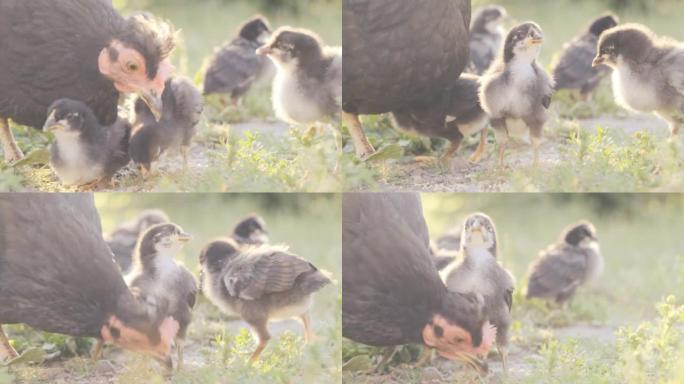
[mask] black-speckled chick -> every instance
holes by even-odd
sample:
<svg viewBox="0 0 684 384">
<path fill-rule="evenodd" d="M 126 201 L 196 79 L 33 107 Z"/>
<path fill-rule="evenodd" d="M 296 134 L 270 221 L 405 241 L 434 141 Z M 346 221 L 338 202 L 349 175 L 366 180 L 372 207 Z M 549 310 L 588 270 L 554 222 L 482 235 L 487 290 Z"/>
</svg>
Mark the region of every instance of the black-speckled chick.
<svg viewBox="0 0 684 384">
<path fill-rule="evenodd" d="M 126 277 L 126 281 L 133 294 L 151 308 L 159 308 L 159 302 L 166 302 L 168 306 L 168 315 L 174 318 L 180 326 L 176 339 L 176 345 L 178 356 L 177 368 L 181 369 L 183 362 L 183 341 L 186 335 L 188 326 L 192 320 L 192 309 L 195 304 L 198 289 L 194 276 L 183 266 L 177 263 L 174 259 L 185 243 L 193 237 L 186 233 L 177 224 L 165 223 L 152 226 L 142 234 L 137 244 L 133 259 L 134 263 L 133 269 Z"/>
<path fill-rule="evenodd" d="M 142 212 L 135 218 L 120 224 L 116 229 L 110 233 L 104 235 L 105 240 L 113 253 L 115 262 L 117 263 L 123 274 L 128 273 L 132 264 L 133 252 L 140 236 L 147 228 L 157 224 L 166 223 L 170 221 L 168 215 L 163 211 L 156 209 L 150 209 Z"/>
<path fill-rule="evenodd" d="M 144 174 L 151 170 L 151 164 L 159 158 L 161 154 L 170 149 L 179 148 L 183 157 L 184 165 L 187 166 L 187 151 L 196 132 L 196 127 L 200 120 L 203 109 L 203 103 L 201 94 L 189 79 L 181 77 L 173 77 L 166 82 L 165 90 L 162 95 L 163 108 L 161 116 L 158 121 L 143 100 L 139 98 L 135 101 L 133 129 L 129 150 L 131 158 L 141 169 Z"/>
<path fill-rule="evenodd" d="M 503 24 L 508 17 L 506 10 L 502 7 L 497 5 L 488 5 L 479 8 L 474 11 L 470 29 L 470 60 L 468 71 L 480 75 L 484 73 L 495 60 L 501 49 L 506 33 Z"/>
<path fill-rule="evenodd" d="M 654 112 L 669 123 L 672 136 L 676 136 L 684 123 L 684 48 L 681 43 L 668 38 L 659 37 L 646 27 L 638 24 L 626 24 L 606 31 L 601 35 L 598 45 L 598 54 L 594 61 L 594 65 L 608 65 L 614 69 L 612 78 L 614 96 L 617 103 L 626 109 L 642 112 Z"/>
<path fill-rule="evenodd" d="M 332 282 L 325 272 L 317 269 L 313 264 L 289 252 L 285 248 L 272 246 L 251 247 L 240 251 L 239 246 L 231 238 L 212 242 L 204 248 L 200 256 L 203 292 L 211 302 L 226 312 L 239 314 L 257 333 L 259 340 L 258 346 L 250 358 L 251 363 L 256 361 L 268 343 L 270 336 L 267 325 L 269 320 L 299 317 L 304 325 L 306 340 L 310 341 L 313 336 L 310 323 L 309 311 L 313 303 L 313 293 Z"/>
<path fill-rule="evenodd" d="M 342 51 L 340 47 L 325 46 L 320 38 L 313 31 L 283 27 L 276 31 L 268 42 L 256 51 L 260 55 L 268 56 L 274 63 L 277 70 L 273 85 L 272 99 L 273 107 L 278 118 L 291 124 L 308 124 L 322 121 L 327 118 L 334 118 L 339 115 L 341 108 L 342 86 Z"/>
<path fill-rule="evenodd" d="M 444 93 L 443 97 L 438 98 L 432 103 L 423 107 L 413 107 L 409 110 L 399 110 L 391 113 L 395 124 L 400 129 L 412 131 L 431 137 L 443 138 L 450 141 L 450 146 L 442 156 L 442 161 L 449 161 L 457 151 L 464 137 L 480 133 L 480 143 L 475 153 L 471 156 L 470 161 L 476 163 L 480 160 L 484 152 L 486 144 L 487 126 L 489 120 L 487 115 L 481 107 L 478 93 L 480 85 L 480 77 L 469 74 L 463 74 Z"/>
<path fill-rule="evenodd" d="M 526 297 L 553 300 L 562 307 L 566 306 L 567 302 L 573 298 L 578 287 L 594 280 L 601 274 L 604 268 L 604 261 L 600 251 L 595 227 L 590 222 L 580 222 L 565 229 L 562 233 L 558 242 L 541 251 L 538 257 L 530 267 Z"/>
<path fill-rule="evenodd" d="M 509 329 L 512 322 L 511 310 L 512 306 L 512 295 L 515 288 L 515 279 L 497 260 L 498 252 L 497 233 L 493 222 L 490 217 L 481 213 L 476 213 L 468 217 L 464 223 L 461 246 L 462 260 L 453 263 L 442 271 L 441 275 L 449 290 L 461 293 L 479 293 L 484 297 L 485 305 L 485 313 L 488 319 L 496 328 L 496 344 L 502 359 L 504 371 L 507 371 L 507 348 L 509 340 Z"/>
<path fill-rule="evenodd" d="M 268 233 L 265 221 L 262 217 L 255 214 L 253 214 L 239 221 L 234 228 L 231 236 L 239 245 L 261 245 L 269 243 Z"/>
<path fill-rule="evenodd" d="M 529 132 L 534 152 L 534 164 L 538 163 L 539 151 L 544 126 L 548 118 L 548 113 L 554 88 L 554 81 L 537 62 L 544 36 L 541 29 L 536 23 L 526 22 L 511 29 L 507 35 L 503 50 L 497 60 L 482 78 L 482 85 L 480 91 L 480 98 L 483 108 L 489 116 L 499 145 L 499 165 L 502 166 L 506 147 L 511 131 Z"/>
<path fill-rule="evenodd" d="M 566 89 L 579 90 L 582 99 L 587 100 L 591 94 L 605 77 L 611 73 L 610 67 L 602 65 L 594 68 L 591 63 L 597 53 L 597 45 L 600 35 L 606 30 L 617 26 L 619 22 L 618 16 L 608 14 L 600 17 L 593 21 L 587 30 L 564 45 L 563 49 L 555 66 L 553 74 L 557 90 Z"/>
<path fill-rule="evenodd" d="M 256 54 L 256 50 L 267 41 L 271 34 L 271 28 L 268 21 L 265 17 L 258 15 L 245 22 L 240 28 L 239 34 L 236 38 L 215 50 L 207 65 L 204 77 L 204 95 L 219 94 L 229 94 L 234 104 L 238 103 L 241 98 L 249 91 L 253 84 L 264 78 L 273 71 L 273 64 L 265 57 Z"/>
<path fill-rule="evenodd" d="M 131 132 L 131 125 L 126 121 L 120 118 L 111 126 L 101 126 L 92 110 L 83 102 L 67 99 L 61 99 L 54 102 L 48 110 L 48 117 L 42 130 L 54 133 L 56 141 L 50 146 L 50 163 L 61 182 L 67 185 L 82 186 L 89 185 L 93 186 L 102 182 L 108 184 L 115 173 L 129 163 L 128 144 Z"/>
</svg>

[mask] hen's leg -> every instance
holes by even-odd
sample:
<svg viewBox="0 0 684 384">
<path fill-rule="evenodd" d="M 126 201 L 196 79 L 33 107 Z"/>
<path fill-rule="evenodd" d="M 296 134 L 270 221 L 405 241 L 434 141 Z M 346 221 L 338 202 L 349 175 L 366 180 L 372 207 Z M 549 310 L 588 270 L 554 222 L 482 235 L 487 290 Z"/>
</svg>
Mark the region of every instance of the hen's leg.
<svg viewBox="0 0 684 384">
<path fill-rule="evenodd" d="M 21 150 L 17 145 L 10 128 L 7 119 L 0 118 L 0 141 L 2 145 L 4 153 L 6 163 L 9 164 L 21 159 L 24 156 Z"/>
<path fill-rule="evenodd" d="M 2 326 L 0 323 L 0 362 L 14 358 L 18 356 L 17 352 L 14 349 L 9 342 L 9 341 L 2 328 Z"/>
<path fill-rule="evenodd" d="M 356 150 L 357 157 L 361 158 L 365 158 L 373 154 L 375 150 L 368 140 L 363 130 L 363 128 L 358 115 L 355 115 L 343 112 L 343 118 L 346 122 Z"/>
</svg>

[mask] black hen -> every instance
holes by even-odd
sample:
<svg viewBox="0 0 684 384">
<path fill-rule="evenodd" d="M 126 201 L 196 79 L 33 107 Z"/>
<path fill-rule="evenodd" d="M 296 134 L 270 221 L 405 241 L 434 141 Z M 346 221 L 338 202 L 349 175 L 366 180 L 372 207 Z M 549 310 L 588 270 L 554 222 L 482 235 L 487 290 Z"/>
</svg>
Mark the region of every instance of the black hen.
<svg viewBox="0 0 684 384">
<path fill-rule="evenodd" d="M 494 333 L 484 318 L 482 297 L 448 291 L 430 258 L 428 231 L 423 215 L 420 199 L 417 194 L 350 194 L 343 197 L 343 336 L 362 343 L 378 346 L 390 346 L 412 343 L 421 343 L 434 348 L 445 358 L 473 361 L 473 355 L 485 356 L 491 345 Z"/>
<path fill-rule="evenodd" d="M 125 19 L 117 12 L 108 0 L 80 0 L 64 1 L 42 0 L 3 0 L 0 4 L 0 94 L 0 136 L 8 162 L 22 156 L 11 135 L 7 119 L 39 129 L 45 123 L 47 109 L 56 99 L 69 98 L 85 102 L 93 110 L 101 125 L 112 125 L 117 117 L 117 108 L 120 92 L 140 94 L 157 114 L 161 107 L 160 96 L 164 89 L 164 82 L 174 68 L 167 59 L 175 45 L 173 27 L 146 14 L 139 14 Z"/>
<path fill-rule="evenodd" d="M 422 1 L 408 0 L 343 0 L 343 47 L 344 55 L 343 78 L 343 108 L 358 154 L 364 156 L 371 154 L 374 150 L 365 137 L 357 115 L 364 114 L 375 114 L 425 107 L 442 95 L 450 80 L 457 79 L 465 68 L 469 59 L 468 51 L 471 8 L 471 0 L 426 0 Z"/>
</svg>

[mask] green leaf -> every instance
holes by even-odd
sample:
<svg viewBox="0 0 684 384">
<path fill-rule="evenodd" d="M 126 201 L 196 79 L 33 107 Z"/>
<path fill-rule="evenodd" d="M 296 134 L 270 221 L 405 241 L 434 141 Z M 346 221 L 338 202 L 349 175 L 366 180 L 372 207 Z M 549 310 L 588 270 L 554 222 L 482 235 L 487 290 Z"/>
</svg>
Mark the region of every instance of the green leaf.
<svg viewBox="0 0 684 384">
<path fill-rule="evenodd" d="M 15 162 L 10 165 L 11 168 L 15 168 L 25 166 L 40 165 L 44 165 L 49 163 L 50 153 L 48 149 L 39 149 L 33 151 L 28 154 L 23 158 Z"/>
</svg>

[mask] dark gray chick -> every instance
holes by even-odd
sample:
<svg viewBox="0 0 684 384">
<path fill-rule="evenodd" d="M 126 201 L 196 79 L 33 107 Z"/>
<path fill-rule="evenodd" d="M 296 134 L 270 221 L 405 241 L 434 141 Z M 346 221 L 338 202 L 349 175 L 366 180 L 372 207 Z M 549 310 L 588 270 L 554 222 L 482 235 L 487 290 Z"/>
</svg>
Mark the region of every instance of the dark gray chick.
<svg viewBox="0 0 684 384">
<path fill-rule="evenodd" d="M 133 133 L 131 139 L 129 150 L 131 158 L 141 169 L 143 176 L 151 170 L 151 164 L 155 161 L 167 150 L 178 147 L 183 157 L 184 164 L 187 168 L 187 153 L 201 116 L 203 108 L 202 96 L 189 79 L 181 77 L 173 77 L 167 81 L 162 97 L 163 107 L 161 116 L 158 121 L 141 97 L 136 100 L 134 110 Z"/>
<path fill-rule="evenodd" d="M 441 157 L 444 162 L 450 160 L 459 148 L 464 137 L 480 133 L 480 144 L 469 160 L 474 163 L 478 163 L 485 151 L 486 142 L 488 118 L 481 106 L 478 93 L 480 85 L 480 77 L 469 74 L 462 74 L 444 93 L 444 95 L 428 105 L 421 107 L 414 106 L 409 110 L 398 110 L 391 113 L 395 124 L 400 129 L 412 131 L 430 137 L 444 138 L 450 141 L 450 146 Z"/>
<path fill-rule="evenodd" d="M 479 8 L 474 11 L 470 29 L 470 62 L 468 68 L 469 72 L 481 75 L 488 69 L 497 56 L 501 49 L 506 33 L 503 27 L 503 23 L 508 17 L 506 10 L 502 7 L 497 5 L 488 5 Z"/>
<path fill-rule="evenodd" d="M 614 69 L 612 78 L 614 96 L 617 103 L 628 110 L 643 112 L 654 112 L 669 123 L 672 136 L 675 137 L 684 123 L 684 48 L 681 43 L 668 38 L 659 37 L 646 27 L 638 24 L 626 24 L 606 31 L 601 35 L 598 45 L 598 53 L 593 65 L 608 65 Z"/>
<path fill-rule="evenodd" d="M 530 267 L 526 297 L 553 300 L 562 307 L 574 296 L 578 287 L 594 280 L 602 273 L 604 266 L 604 261 L 601 254 L 594 226 L 588 222 L 581 222 L 564 229 L 558 242 L 541 251 L 538 257 Z"/>
<path fill-rule="evenodd" d="M 536 23 L 526 22 L 511 29 L 506 38 L 503 50 L 497 60 L 483 77 L 480 92 L 480 98 L 482 106 L 489 116 L 499 147 L 499 165 L 502 166 L 509 135 L 512 131 L 529 132 L 534 152 L 534 164 L 538 164 L 539 150 L 544 126 L 548 118 L 548 112 L 554 87 L 554 81 L 537 62 L 544 37 L 541 29 Z"/>
<path fill-rule="evenodd" d="M 300 318 L 304 326 L 306 341 L 310 341 L 313 336 L 310 323 L 309 311 L 313 303 L 313 293 L 332 282 L 325 272 L 319 270 L 311 263 L 293 254 L 287 252 L 286 248 L 270 246 L 253 247 L 239 251 L 239 245 L 231 239 L 223 239 L 211 243 L 205 247 L 200 256 L 202 286 L 204 294 L 217 306 L 226 312 L 239 314 L 256 332 L 259 340 L 257 347 L 249 361 L 256 362 L 270 339 L 267 323 L 273 319 Z"/>
<path fill-rule="evenodd" d="M 195 304 L 198 289 L 194 276 L 183 266 L 177 263 L 174 259 L 185 243 L 193 237 L 186 233 L 177 224 L 165 223 L 152 226 L 142 234 L 137 244 L 133 259 L 134 263 L 133 269 L 126 277 L 126 281 L 132 293 L 150 308 L 158 308 L 161 301 L 168 305 L 166 315 L 170 316 L 178 322 L 180 327 L 175 340 L 178 357 L 177 368 L 181 368 L 183 364 L 183 342 L 186 336 L 188 327 L 192 319 L 192 309 Z"/>
<path fill-rule="evenodd" d="M 48 116 L 42 130 L 54 133 L 55 141 L 50 147 L 50 164 L 62 183 L 86 188 L 95 187 L 100 184 L 108 185 L 116 172 L 127 165 L 131 161 L 128 152 L 128 143 L 131 132 L 131 125 L 126 121 L 120 118 L 111 126 L 101 126 L 92 111 L 84 102 L 67 99 L 61 99 L 54 102 L 48 110 Z"/>
<path fill-rule="evenodd" d="M 165 212 L 157 209 L 150 209 L 142 212 L 134 219 L 120 224 L 115 230 L 108 234 L 104 235 L 105 240 L 113 253 L 115 262 L 118 264 L 123 274 L 127 274 L 132 264 L 133 252 L 140 236 L 146 229 L 154 225 L 162 223 L 166 223 L 170 221 Z"/>
<path fill-rule="evenodd" d="M 566 89 L 572 89 L 579 90 L 582 99 L 587 100 L 591 94 L 605 77 L 610 74 L 611 70 L 609 67 L 603 65 L 596 67 L 592 67 L 592 61 L 597 53 L 597 45 L 600 35 L 606 30 L 614 27 L 618 25 L 619 21 L 618 17 L 612 14 L 608 14 L 600 17 L 592 22 L 588 29 L 568 43 L 564 45 L 563 49 L 555 66 L 553 74 L 557 90 Z"/>
<path fill-rule="evenodd" d="M 242 25 L 236 38 L 215 50 L 206 69 L 204 79 L 204 95 L 219 94 L 229 94 L 234 105 L 238 104 L 243 95 L 247 93 L 254 83 L 266 77 L 273 69 L 273 65 L 267 58 L 257 55 L 256 50 L 270 38 L 271 30 L 269 23 L 265 17 L 257 15 Z"/>
<path fill-rule="evenodd" d="M 511 310 L 512 306 L 512 295 L 515 288 L 515 278 L 497 262 L 497 235 L 493 221 L 486 214 L 476 213 L 467 218 L 463 227 L 461 250 L 463 259 L 448 266 L 441 273 L 443 279 L 449 290 L 461 293 L 479 293 L 484 297 L 485 305 L 485 314 L 490 322 L 496 327 L 496 345 L 501 356 L 504 370 L 507 371 L 507 348 L 509 341 L 509 328 L 512 322 Z"/>
<path fill-rule="evenodd" d="M 234 228 L 231 236 L 239 245 L 261 245 L 269 243 L 268 233 L 264 219 L 260 216 L 253 214 L 241 220 Z"/>
<path fill-rule="evenodd" d="M 273 85 L 272 99 L 273 107 L 278 118 L 291 124 L 309 124 L 322 121 L 326 118 L 334 118 L 339 115 L 341 108 L 342 86 L 342 48 L 325 46 L 320 38 L 311 31 L 284 27 L 276 31 L 268 42 L 257 50 L 257 54 L 269 57 L 275 65 L 277 70 Z"/>
</svg>

